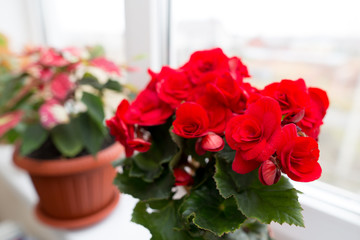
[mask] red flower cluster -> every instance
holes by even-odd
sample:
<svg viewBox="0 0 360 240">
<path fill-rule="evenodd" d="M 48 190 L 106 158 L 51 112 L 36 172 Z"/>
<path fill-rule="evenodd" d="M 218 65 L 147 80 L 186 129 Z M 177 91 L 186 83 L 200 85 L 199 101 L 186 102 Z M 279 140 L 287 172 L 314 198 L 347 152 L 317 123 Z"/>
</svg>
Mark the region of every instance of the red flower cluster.
<svg viewBox="0 0 360 240">
<path fill-rule="evenodd" d="M 159 73 L 150 72 L 151 80 L 146 89 L 142 91 L 130 106 L 125 100 L 121 103 L 115 116 L 106 122 L 111 132 L 126 148 L 127 157 L 132 155 L 134 150 L 144 151 L 150 148 L 150 143 L 140 135 L 135 136 L 141 127 L 164 124 L 175 112 L 175 119 L 172 124 L 174 133 L 184 138 L 197 138 L 195 149 L 200 156 L 208 152 L 216 152 L 222 150 L 225 144 L 224 137 L 232 149 L 237 150 L 233 164 L 233 170 L 240 174 L 244 174 L 259 168 L 259 177 L 262 184 L 271 185 L 278 181 L 282 172 L 286 174 L 292 179 L 298 181 L 311 181 L 320 177 L 321 169 L 318 163 L 319 152 L 316 140 L 329 103 L 326 92 L 317 88 L 308 88 L 303 79 L 294 80 L 283 80 L 278 83 L 272 83 L 260 91 L 242 80 L 249 76 L 246 66 L 236 57 L 228 58 L 220 48 L 216 49 L 194 52 L 187 63 L 178 69 L 163 67 Z M 143 144 L 130 144 L 136 139 Z"/>
</svg>

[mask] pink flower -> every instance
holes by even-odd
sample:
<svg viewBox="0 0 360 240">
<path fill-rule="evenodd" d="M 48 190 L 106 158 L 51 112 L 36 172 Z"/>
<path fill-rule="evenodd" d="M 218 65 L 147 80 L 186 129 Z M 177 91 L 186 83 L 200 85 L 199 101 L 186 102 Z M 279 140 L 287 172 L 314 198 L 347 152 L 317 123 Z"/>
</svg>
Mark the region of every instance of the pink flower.
<svg viewBox="0 0 360 240">
<path fill-rule="evenodd" d="M 71 82 L 68 75 L 64 73 L 59 73 L 61 74 L 57 74 L 52 80 L 51 85 L 51 89 L 53 96 L 59 100 L 64 100 L 67 96 L 74 86 L 74 83 Z"/>
<path fill-rule="evenodd" d="M 6 132 L 10 130 L 14 127 L 21 121 L 23 114 L 23 112 L 21 111 L 16 111 L 8 113 L 1 115 L 0 117 L 0 136 L 4 135 Z"/>
<path fill-rule="evenodd" d="M 59 124 L 63 124 L 69 122 L 69 117 L 65 109 L 62 105 L 60 105 L 58 101 L 54 99 L 51 99 L 43 104 L 40 108 L 39 111 L 40 119 L 41 123 L 44 127 L 45 128 L 50 129 Z"/>
<path fill-rule="evenodd" d="M 43 48 L 44 49 L 40 49 L 40 56 L 39 63 L 42 65 L 49 67 L 62 67 L 68 65 L 69 63 L 61 54 L 54 49 L 52 48 L 47 49 Z"/>
<path fill-rule="evenodd" d="M 116 65 L 114 62 L 110 61 L 103 57 L 99 57 L 94 59 L 93 58 L 90 62 L 90 65 L 101 68 L 103 70 L 109 73 L 114 73 L 120 76 L 121 74 L 120 70 Z"/>
<path fill-rule="evenodd" d="M 52 69 L 48 68 L 45 68 L 40 70 L 40 74 L 39 78 L 44 82 L 48 82 L 53 76 L 54 72 Z"/>
</svg>

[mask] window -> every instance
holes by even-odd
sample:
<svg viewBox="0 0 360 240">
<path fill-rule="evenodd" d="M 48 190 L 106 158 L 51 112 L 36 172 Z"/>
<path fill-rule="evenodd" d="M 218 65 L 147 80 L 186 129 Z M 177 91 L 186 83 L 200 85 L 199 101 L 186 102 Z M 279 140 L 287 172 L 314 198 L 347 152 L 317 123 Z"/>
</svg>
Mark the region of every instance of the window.
<svg viewBox="0 0 360 240">
<path fill-rule="evenodd" d="M 116 61 L 125 61 L 125 23 L 124 0 L 90 0 L 92 1 L 81 0 L 74 1 L 68 0 L 56 0 L 52 1 L 36 0 L 23 1 L 15 0 L 10 2 L 1 0 L 0 17 L 0 31 L 7 35 L 12 48 L 18 52 L 22 50 L 26 44 L 45 44 L 49 46 L 60 48 L 71 46 L 92 46 L 100 44 L 104 47 L 107 54 L 110 58 Z"/>
<path fill-rule="evenodd" d="M 105 49 L 107 54 L 111 59 L 124 61 L 125 56 L 124 51 L 125 16 L 124 11 L 124 1 L 112 0 L 94 0 L 90 1 L 84 0 L 79 0 L 75 1 L 69 0 L 56 0 L 54 1 L 42 1 L 44 16 L 44 22 L 47 44 L 51 46 L 59 47 L 93 45 L 101 44 Z"/>
<path fill-rule="evenodd" d="M 323 88 L 328 92 L 330 103 L 330 108 L 322 126 L 319 144 L 321 153 L 320 162 L 324 171 L 320 180 L 360 194 L 360 147 L 360 40 L 360 29 L 356 23 L 360 22 L 360 17 L 357 12 L 356 1 L 313 1 L 309 0 L 301 1 L 295 1 L 277 0 L 273 1 L 245 0 L 241 1 L 231 0 L 218 1 L 214 0 L 200 0 L 196 1 L 184 0 L 182 1 L 171 1 L 171 65 L 177 66 L 185 62 L 193 51 L 218 46 L 222 47 L 227 54 L 240 56 L 249 68 L 252 77 L 249 81 L 256 86 L 261 88 L 269 83 L 283 79 L 293 79 L 304 78 L 308 85 Z"/>
</svg>

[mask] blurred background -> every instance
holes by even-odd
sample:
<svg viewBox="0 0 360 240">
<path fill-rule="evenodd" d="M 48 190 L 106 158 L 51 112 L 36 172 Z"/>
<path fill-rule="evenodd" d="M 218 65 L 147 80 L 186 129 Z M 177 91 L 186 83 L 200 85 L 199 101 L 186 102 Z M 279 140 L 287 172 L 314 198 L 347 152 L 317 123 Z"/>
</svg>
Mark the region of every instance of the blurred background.
<svg viewBox="0 0 360 240">
<path fill-rule="evenodd" d="M 318 0 L 289 1 L 283 0 L 264 1 L 258 0 L 193 1 L 187 0 L 179 1 L 173 0 L 171 8 L 171 38 L 170 42 L 171 50 L 171 64 L 177 66 L 185 62 L 193 50 L 221 46 L 228 55 L 236 55 L 241 57 L 248 67 L 252 76 L 251 83 L 261 88 L 270 83 L 284 79 L 293 79 L 304 78 L 308 85 L 319 87 L 327 91 L 330 101 L 330 108 L 324 121 L 319 139 L 320 151 L 320 162 L 324 172 L 320 180 L 360 194 L 360 51 L 360 18 L 357 1 L 341 0 L 326 1 Z"/>
<path fill-rule="evenodd" d="M 128 78 L 131 83 L 140 88 L 149 80 L 146 71 L 148 67 L 158 70 L 165 64 L 175 67 L 182 65 L 193 51 L 215 47 L 221 47 L 228 56 L 238 55 L 248 67 L 252 76 L 250 83 L 260 88 L 270 83 L 284 79 L 293 79 L 304 78 L 308 85 L 321 88 L 327 91 L 330 101 L 330 107 L 321 130 L 319 142 L 321 152 L 320 161 L 323 171 L 320 181 L 360 195 L 360 16 L 357 0 L 312 1 L 308 0 L 297 1 L 277 0 L 268 1 L 256 0 L 161 0 L 157 1 L 121 0 L 0 0 L 0 32 L 7 36 L 12 51 L 19 52 L 27 45 L 35 45 L 42 44 L 55 47 L 94 45 L 100 44 L 104 47 L 108 56 L 117 62 L 130 64 L 139 70 Z"/>
</svg>

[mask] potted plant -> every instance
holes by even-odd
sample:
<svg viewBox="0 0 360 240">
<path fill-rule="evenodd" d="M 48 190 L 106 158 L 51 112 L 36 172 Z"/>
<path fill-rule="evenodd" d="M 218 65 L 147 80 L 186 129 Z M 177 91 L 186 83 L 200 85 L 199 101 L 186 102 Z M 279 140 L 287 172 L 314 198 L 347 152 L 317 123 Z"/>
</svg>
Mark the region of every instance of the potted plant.
<svg viewBox="0 0 360 240">
<path fill-rule="evenodd" d="M 99 48 L 90 48 L 86 49 L 68 48 L 60 50 L 52 48 L 40 47 L 28 49 L 22 57 L 23 68 L 16 76 L 6 80 L 0 98 L 0 126 L 2 138 L 9 142 L 17 141 L 13 159 L 15 164 L 29 173 L 39 197 L 39 201 L 36 207 L 36 213 L 40 220 L 53 226 L 67 228 L 75 228 L 84 227 L 94 223 L 107 216 L 116 205 L 119 199 L 119 191 L 111 184 L 116 173 L 110 162 L 118 158 L 122 152 L 122 148 L 109 134 L 104 124 L 105 113 L 104 98 L 107 91 L 121 92 L 123 88 L 121 73 L 119 67 L 99 54 Z"/>
<path fill-rule="evenodd" d="M 132 221 L 148 228 L 152 235 L 152 240 L 183 239 L 271 239 L 266 224 L 273 222 L 293 224 L 299 226 L 304 226 L 297 190 L 291 185 L 289 178 L 295 181 L 306 182 L 318 179 L 321 174 L 321 168 L 318 162 L 319 154 L 317 139 L 320 126 L 329 104 L 326 92 L 320 89 L 307 87 L 303 79 L 293 80 L 284 80 L 268 85 L 263 89 L 258 89 L 243 80 L 249 77 L 247 68 L 238 57 L 227 57 L 220 48 L 192 53 L 189 61 L 179 68 L 163 67 L 159 73 L 150 72 L 151 80 L 147 86 L 130 105 L 126 99 L 120 103 L 115 116 L 106 121 L 111 133 L 125 148 L 127 157 L 117 163 L 122 169 L 115 179 L 115 183 L 123 193 L 130 194 L 139 200 L 133 212 Z"/>
</svg>

